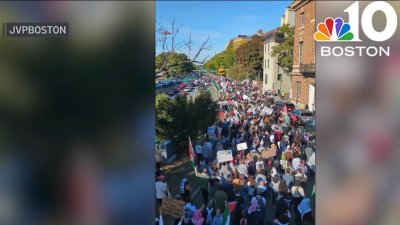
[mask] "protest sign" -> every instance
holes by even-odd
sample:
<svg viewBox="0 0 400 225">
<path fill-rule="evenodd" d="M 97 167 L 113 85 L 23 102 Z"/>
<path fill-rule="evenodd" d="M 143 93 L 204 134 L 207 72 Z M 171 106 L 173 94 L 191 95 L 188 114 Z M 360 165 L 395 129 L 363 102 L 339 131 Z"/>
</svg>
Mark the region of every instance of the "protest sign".
<svg viewBox="0 0 400 225">
<path fill-rule="evenodd" d="M 299 158 L 293 158 L 292 163 L 293 168 L 296 170 L 299 168 L 301 159 Z"/>
<path fill-rule="evenodd" d="M 224 162 L 225 162 L 233 160 L 233 158 L 231 150 L 226 150 L 222 151 L 218 151 L 217 154 L 217 159 L 219 163 Z"/>
<path fill-rule="evenodd" d="M 162 210 L 164 214 L 167 214 L 172 216 L 176 218 L 181 218 L 182 216 L 183 215 L 185 202 L 171 198 L 164 198 L 162 202 Z"/>
<path fill-rule="evenodd" d="M 246 150 L 247 148 L 247 143 L 245 142 L 243 143 L 237 144 L 237 149 L 238 151 L 242 150 Z"/>
<path fill-rule="evenodd" d="M 273 109 L 266 107 L 263 108 L 263 113 L 264 111 L 267 115 L 271 115 L 273 111 Z"/>
<path fill-rule="evenodd" d="M 276 149 L 274 148 L 272 149 L 271 149 L 264 151 L 261 152 L 262 158 L 268 158 L 276 156 Z"/>
</svg>

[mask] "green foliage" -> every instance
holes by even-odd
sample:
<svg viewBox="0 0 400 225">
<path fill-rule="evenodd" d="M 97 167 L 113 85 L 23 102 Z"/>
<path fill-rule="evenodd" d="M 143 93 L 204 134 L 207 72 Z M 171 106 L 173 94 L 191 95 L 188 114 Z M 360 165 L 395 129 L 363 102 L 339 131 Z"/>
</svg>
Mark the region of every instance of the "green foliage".
<svg viewBox="0 0 400 225">
<path fill-rule="evenodd" d="M 233 40 L 230 40 L 226 49 L 212 57 L 206 64 L 205 62 L 205 67 L 209 69 L 213 69 L 216 70 L 221 67 L 226 68 L 224 69 L 229 69 L 234 66 L 235 62 L 235 51 L 233 47 Z"/>
<path fill-rule="evenodd" d="M 195 68 L 194 64 L 189 60 L 187 55 L 183 53 L 178 53 L 172 52 L 174 53 L 162 53 L 156 56 L 156 68 L 157 70 L 161 70 L 163 66 L 164 59 L 165 57 L 169 58 L 167 60 L 168 64 L 167 73 L 170 75 L 181 75 L 187 73 L 192 72 Z"/>
<path fill-rule="evenodd" d="M 294 27 L 291 27 L 287 25 L 284 25 L 279 28 L 279 32 L 284 35 L 284 41 L 278 45 L 273 47 L 271 53 L 270 53 L 272 57 L 274 57 L 278 56 L 278 65 L 284 68 L 285 70 L 292 71 L 293 63 L 293 57 L 294 35 Z"/>
<path fill-rule="evenodd" d="M 188 137 L 192 138 L 192 142 L 196 141 L 198 137 L 207 131 L 207 127 L 215 123 L 217 116 L 217 105 L 211 98 L 210 94 L 200 90 L 200 95 L 196 98 L 194 102 L 190 101 L 187 101 L 186 97 L 178 97 L 174 99 L 170 99 L 165 94 L 157 95 L 156 98 L 156 134 L 158 139 L 171 139 L 178 148 L 178 154 L 185 154 L 187 151 Z"/>
<path fill-rule="evenodd" d="M 262 36 L 255 35 L 250 41 L 238 47 L 236 51 L 236 64 L 241 66 L 239 71 L 242 70 L 242 71 L 246 76 L 254 78 L 256 74 L 258 74 L 261 70 L 262 72 L 263 60 L 263 41 L 264 41 Z"/>
<path fill-rule="evenodd" d="M 238 64 L 236 65 L 235 65 L 229 70 L 228 77 L 232 79 L 237 81 L 241 81 L 247 78 L 246 72 L 243 65 L 239 64 Z"/>
</svg>

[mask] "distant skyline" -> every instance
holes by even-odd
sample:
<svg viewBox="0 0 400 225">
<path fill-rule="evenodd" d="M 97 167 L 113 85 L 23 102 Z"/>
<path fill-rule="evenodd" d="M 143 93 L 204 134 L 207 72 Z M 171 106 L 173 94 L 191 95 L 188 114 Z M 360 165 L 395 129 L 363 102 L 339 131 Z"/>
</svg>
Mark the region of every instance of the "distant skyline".
<svg viewBox="0 0 400 225">
<path fill-rule="evenodd" d="M 162 21 L 164 25 L 169 25 L 175 16 L 176 21 L 176 25 L 184 25 L 178 35 L 177 42 L 188 41 L 190 32 L 192 32 L 193 47 L 192 54 L 199 49 L 199 45 L 210 35 L 210 40 L 209 42 L 212 46 L 212 50 L 202 52 L 198 59 L 202 60 L 209 54 L 209 59 L 214 55 L 224 50 L 229 40 L 240 35 L 251 35 L 256 33 L 261 29 L 266 32 L 280 26 L 280 20 L 285 10 L 292 1 L 193 1 L 156 1 L 156 22 Z M 161 48 L 156 44 L 156 54 L 161 53 Z M 179 51 L 187 54 L 187 49 L 183 48 Z"/>
</svg>

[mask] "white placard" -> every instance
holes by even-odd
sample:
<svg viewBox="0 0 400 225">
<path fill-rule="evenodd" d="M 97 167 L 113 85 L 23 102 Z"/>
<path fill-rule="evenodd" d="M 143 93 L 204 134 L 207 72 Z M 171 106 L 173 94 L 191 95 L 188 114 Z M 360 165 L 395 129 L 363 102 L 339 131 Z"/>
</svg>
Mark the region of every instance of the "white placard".
<svg viewBox="0 0 400 225">
<path fill-rule="evenodd" d="M 295 170 L 297 170 L 298 169 L 300 165 L 300 160 L 301 162 L 300 158 L 294 158 L 292 161 L 292 165 Z"/>
<path fill-rule="evenodd" d="M 243 143 L 237 144 L 237 150 L 246 150 L 247 148 L 247 143 L 245 142 Z"/>
<path fill-rule="evenodd" d="M 232 151 L 230 150 L 226 150 L 222 151 L 218 151 L 217 154 L 217 159 L 219 163 L 224 162 L 225 162 L 233 160 Z"/>
</svg>

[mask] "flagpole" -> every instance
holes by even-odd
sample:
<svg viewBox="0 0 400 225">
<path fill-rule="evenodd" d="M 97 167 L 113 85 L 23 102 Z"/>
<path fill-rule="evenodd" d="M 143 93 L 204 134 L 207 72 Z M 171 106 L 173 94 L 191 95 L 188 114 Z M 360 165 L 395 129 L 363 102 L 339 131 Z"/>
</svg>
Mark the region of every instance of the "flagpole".
<svg viewBox="0 0 400 225">
<path fill-rule="evenodd" d="M 195 162 L 195 157 L 198 158 L 193 154 L 195 154 L 194 151 L 193 146 L 191 141 L 190 136 L 188 137 L 189 141 L 189 152 L 191 160 L 193 164 L 194 169 L 196 177 L 198 176 L 197 167 L 196 163 Z"/>
</svg>

